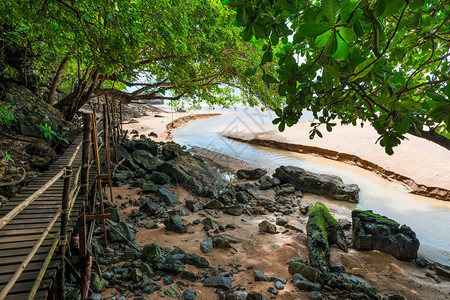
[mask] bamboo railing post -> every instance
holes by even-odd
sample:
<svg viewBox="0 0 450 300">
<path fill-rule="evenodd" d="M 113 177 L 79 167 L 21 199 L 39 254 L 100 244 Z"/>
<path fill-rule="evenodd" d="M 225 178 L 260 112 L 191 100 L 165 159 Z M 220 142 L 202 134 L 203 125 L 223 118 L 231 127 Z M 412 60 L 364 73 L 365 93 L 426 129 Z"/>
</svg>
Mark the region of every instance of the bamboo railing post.
<svg viewBox="0 0 450 300">
<path fill-rule="evenodd" d="M 64 185 L 62 201 L 61 229 L 60 232 L 60 244 L 61 264 L 58 270 L 58 299 L 65 300 L 65 263 L 64 258 L 66 250 L 67 238 L 67 227 L 69 214 L 69 210 L 70 194 L 72 174 L 72 170 L 71 166 L 67 166 L 65 175 L 64 180 Z"/>
<path fill-rule="evenodd" d="M 91 141 L 92 123 L 92 113 L 83 113 L 84 125 L 83 141 L 82 158 L 81 181 L 81 194 L 84 198 L 83 202 L 86 203 L 86 199 L 88 195 L 89 176 L 90 146 Z"/>
<path fill-rule="evenodd" d="M 78 217 L 79 237 L 79 243 L 80 247 L 79 250 L 81 265 L 81 279 L 82 281 L 81 286 L 84 286 L 84 284 L 88 274 L 85 274 L 86 266 L 88 262 L 87 261 L 87 255 L 86 234 L 86 219 L 85 204 L 83 204 L 82 207 L 82 212 L 80 216 Z"/>
<path fill-rule="evenodd" d="M 107 107 L 106 109 L 107 103 L 103 104 L 103 126 L 104 142 L 105 148 L 108 149 L 109 147 L 109 133 L 107 117 Z"/>
</svg>

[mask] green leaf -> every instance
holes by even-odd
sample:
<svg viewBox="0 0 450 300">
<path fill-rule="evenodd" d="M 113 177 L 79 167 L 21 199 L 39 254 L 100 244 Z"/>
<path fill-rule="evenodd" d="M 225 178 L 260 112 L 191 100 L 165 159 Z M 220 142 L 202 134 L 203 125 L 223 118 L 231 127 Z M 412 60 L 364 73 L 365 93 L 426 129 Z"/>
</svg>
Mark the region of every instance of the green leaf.
<svg viewBox="0 0 450 300">
<path fill-rule="evenodd" d="M 357 37 L 354 31 L 350 28 L 344 28 L 346 27 L 342 28 L 341 28 L 339 32 L 346 42 L 353 42 L 357 40 Z"/>
<path fill-rule="evenodd" d="M 353 11 L 354 11 L 358 4 L 358 1 L 356 0 L 346 0 L 341 3 L 341 12 L 340 10 L 341 18 L 340 23 L 346 22 L 350 17 Z"/>
<path fill-rule="evenodd" d="M 410 121 L 408 117 L 403 117 L 401 120 L 394 125 L 394 129 L 400 134 L 405 134 L 409 132 L 410 128 Z"/>
<path fill-rule="evenodd" d="M 329 71 L 328 72 L 327 68 L 323 68 L 322 75 L 322 82 L 325 87 L 329 89 L 333 88 L 333 78 Z"/>
<path fill-rule="evenodd" d="M 264 25 L 256 24 L 256 22 L 253 26 L 254 33 L 256 37 L 256 38 L 261 39 L 265 37 L 265 29 Z"/>
<path fill-rule="evenodd" d="M 353 25 L 353 29 L 354 31 L 358 37 L 362 37 L 364 34 L 364 29 L 359 21 L 356 21 Z"/>
<path fill-rule="evenodd" d="M 336 60 L 345 60 L 347 57 L 349 53 L 349 51 L 347 43 L 338 35 L 337 38 L 337 49 L 335 53 L 334 53 L 332 57 Z"/>
<path fill-rule="evenodd" d="M 267 63 L 267 62 L 271 62 L 273 59 L 273 53 L 270 49 L 265 52 L 264 53 L 260 64 L 263 65 Z"/>
<path fill-rule="evenodd" d="M 280 124 L 278 125 L 278 129 L 281 133 L 282 132 L 285 130 L 285 123 L 284 122 L 280 122 Z"/>
<path fill-rule="evenodd" d="M 411 2 L 410 1 L 409 8 L 414 11 L 415 10 L 421 9 L 425 5 L 426 1 L 424 0 L 415 0 Z"/>
<path fill-rule="evenodd" d="M 305 37 L 315 37 L 331 29 L 331 26 L 323 23 L 315 22 L 310 22 L 306 23 L 300 24 L 297 30 L 297 34 L 298 34 Z"/>
<path fill-rule="evenodd" d="M 268 86 L 266 87 L 270 87 L 270 84 L 273 83 L 278 83 L 278 80 L 269 74 L 265 73 L 266 74 L 263 74 L 262 78 L 265 83 Z"/>
<path fill-rule="evenodd" d="M 333 32 L 325 45 L 324 54 L 328 56 L 331 56 L 336 52 L 337 48 L 337 43 L 336 34 L 337 33 Z"/>
<path fill-rule="evenodd" d="M 386 6 L 383 15 L 384 16 L 390 16 L 394 14 L 401 8 L 405 5 L 405 1 L 403 0 L 389 0 L 388 6 L 387 4 Z M 412 3 L 416 2 L 418 0 L 414 0 Z"/>
<path fill-rule="evenodd" d="M 333 31 L 331 30 L 329 30 L 316 37 L 315 42 L 316 47 L 321 48 L 325 46 Z"/>
<path fill-rule="evenodd" d="M 257 69 L 257 67 L 253 67 L 255 68 L 250 68 L 245 71 L 244 74 L 246 77 L 250 77 L 254 75 L 256 73 Z"/>
<path fill-rule="evenodd" d="M 355 72 L 354 70 L 355 75 L 353 80 L 364 77 L 365 76 L 371 71 L 374 66 L 374 64 L 370 64 L 375 60 L 372 58 L 368 58 L 363 62 L 359 64 L 355 67 Z M 370 67 L 367 67 L 368 66 Z"/>
<path fill-rule="evenodd" d="M 429 92 L 428 91 L 427 96 L 430 98 L 435 101 L 446 101 L 446 98 L 443 96 L 434 92 Z"/>
<path fill-rule="evenodd" d="M 326 16 L 330 24 L 333 25 L 335 24 L 338 16 L 340 12 L 340 5 L 338 0 L 322 0 L 321 3 L 324 15 Z"/>
<path fill-rule="evenodd" d="M 375 17 L 379 17 L 380 16 L 384 13 L 386 6 L 384 0 L 376 0 L 376 1 L 371 3 L 374 3 L 370 5 L 370 8 L 373 10 Z"/>
</svg>

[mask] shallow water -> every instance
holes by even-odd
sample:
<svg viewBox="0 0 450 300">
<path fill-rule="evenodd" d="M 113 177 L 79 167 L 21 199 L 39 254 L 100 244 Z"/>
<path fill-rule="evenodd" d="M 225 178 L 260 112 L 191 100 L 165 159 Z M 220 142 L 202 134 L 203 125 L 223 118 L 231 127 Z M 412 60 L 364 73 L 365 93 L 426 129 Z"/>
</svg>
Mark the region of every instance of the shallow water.
<svg viewBox="0 0 450 300">
<path fill-rule="evenodd" d="M 332 160 L 298 153 L 242 143 L 225 138 L 220 135 L 224 133 L 247 132 L 256 133 L 276 128 L 270 123 L 274 117 L 273 113 L 262 112 L 258 109 L 246 109 L 240 108 L 235 110 L 218 111 L 225 113 L 221 116 L 212 118 L 193 121 L 173 131 L 172 135 L 177 143 L 201 147 L 237 158 L 252 164 L 266 168 L 274 169 L 281 165 L 291 165 L 300 167 L 310 171 L 320 173 L 333 174 L 341 177 L 345 183 L 356 183 L 361 188 L 360 201 L 357 205 L 345 203 L 339 205 L 351 209 L 369 209 L 379 214 L 385 215 L 402 224 L 408 225 L 416 232 L 421 244 L 419 252 L 435 261 L 450 265 L 450 235 L 447 227 L 450 222 L 450 202 L 409 194 L 407 188 L 401 184 L 388 181 L 377 175 L 361 168 Z M 307 121 L 312 116 L 308 116 L 303 119 Z"/>
</svg>

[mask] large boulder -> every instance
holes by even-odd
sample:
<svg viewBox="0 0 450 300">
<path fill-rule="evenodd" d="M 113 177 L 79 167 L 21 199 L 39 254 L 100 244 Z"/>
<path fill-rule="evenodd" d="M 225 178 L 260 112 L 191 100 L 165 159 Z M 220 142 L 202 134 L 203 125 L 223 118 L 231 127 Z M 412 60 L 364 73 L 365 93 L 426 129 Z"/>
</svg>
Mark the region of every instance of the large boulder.
<svg viewBox="0 0 450 300">
<path fill-rule="evenodd" d="M 369 210 L 368 211 L 354 210 L 352 214 L 353 232 L 352 247 L 359 250 L 378 250 L 392 255 L 401 260 L 409 260 L 417 258 L 417 253 L 420 243 L 416 236 L 415 232 L 409 227 L 405 225 L 400 226 L 400 224 L 384 216 L 376 214 Z"/>
<path fill-rule="evenodd" d="M 184 156 L 191 155 L 183 150 L 179 144 L 173 143 L 166 143 L 162 149 L 162 153 L 163 157 L 167 160 L 171 160 L 177 157 L 182 156 Z"/>
<path fill-rule="evenodd" d="M 149 139 L 141 139 L 137 140 L 125 140 L 123 144 L 123 145 L 128 151 L 132 152 L 135 150 L 142 150 L 148 152 L 154 156 L 156 156 L 158 152 L 158 143 Z"/>
<path fill-rule="evenodd" d="M 151 172 L 157 169 L 162 163 L 162 161 L 158 158 L 154 156 L 150 153 L 144 150 L 135 150 L 131 155 L 135 163 L 141 168 L 149 172 Z"/>
<path fill-rule="evenodd" d="M 56 109 L 52 106 L 39 99 L 40 98 L 24 87 L 10 82 L 0 82 L 0 97 L 1 105 L 6 104 L 13 105 L 15 113 L 17 117 L 14 127 L 21 134 L 38 138 L 42 138 L 43 134 L 38 127 L 41 124 L 51 127 L 51 129 L 70 142 L 78 135 L 80 131 L 76 126 L 69 122 L 67 122 L 61 112 Z M 59 146 L 66 146 L 66 143 L 59 143 Z"/>
<path fill-rule="evenodd" d="M 303 192 L 316 193 L 314 194 L 326 195 L 338 200 L 343 200 L 351 202 L 358 202 L 359 198 L 359 187 L 355 184 L 344 184 L 341 178 L 337 176 L 324 174 L 319 174 L 307 171 L 301 168 L 292 166 L 281 166 L 275 170 L 275 174 L 273 176 L 279 179 L 283 183 L 289 183 L 293 185 L 296 190 Z"/>
<path fill-rule="evenodd" d="M 267 171 L 260 168 L 255 168 L 257 169 L 242 169 L 238 170 L 236 174 L 238 177 L 239 178 L 251 180 L 256 180 L 267 174 Z"/>
<path fill-rule="evenodd" d="M 180 184 L 184 188 L 197 195 L 202 196 L 210 196 L 212 190 L 216 189 L 220 189 L 225 186 L 227 182 L 220 173 L 200 160 L 188 154 L 178 156 L 170 160 L 165 162 L 158 166 L 157 171 L 164 173 L 170 176 L 172 182 Z"/>
</svg>

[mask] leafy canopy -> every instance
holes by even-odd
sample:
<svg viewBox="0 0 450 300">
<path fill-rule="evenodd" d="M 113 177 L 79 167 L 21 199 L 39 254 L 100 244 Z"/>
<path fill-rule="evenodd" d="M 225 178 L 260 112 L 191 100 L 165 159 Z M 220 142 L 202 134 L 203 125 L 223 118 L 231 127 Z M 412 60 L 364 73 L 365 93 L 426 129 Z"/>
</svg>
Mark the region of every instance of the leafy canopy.
<svg viewBox="0 0 450 300">
<path fill-rule="evenodd" d="M 299 0 L 221 0 L 236 12 L 235 24 L 243 28 L 241 35 L 244 40 L 261 46 L 263 52 L 260 62 L 247 71 L 247 76 L 253 76 L 258 69 L 275 60 L 277 66 L 275 72 L 270 74 L 264 71 L 260 78 L 269 86 L 274 83 L 284 100 L 275 112 L 278 116 L 274 121 L 281 131 L 297 122 L 305 109 L 311 110 L 317 120 L 312 125 L 310 137 L 321 136 L 318 126 L 324 126 L 330 132 L 338 119 L 345 123 L 370 122 L 380 135 L 379 142 L 388 154 L 410 133 L 427 138 L 449 149 L 450 101 L 449 57 L 450 33 L 450 8 L 448 0 L 323 0 L 319 1 Z"/>
</svg>

